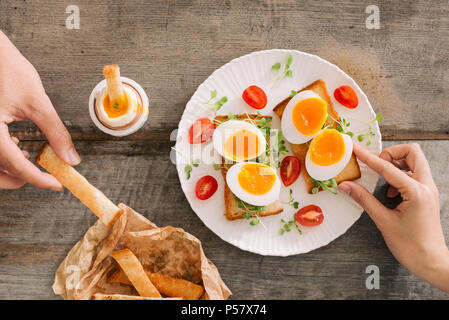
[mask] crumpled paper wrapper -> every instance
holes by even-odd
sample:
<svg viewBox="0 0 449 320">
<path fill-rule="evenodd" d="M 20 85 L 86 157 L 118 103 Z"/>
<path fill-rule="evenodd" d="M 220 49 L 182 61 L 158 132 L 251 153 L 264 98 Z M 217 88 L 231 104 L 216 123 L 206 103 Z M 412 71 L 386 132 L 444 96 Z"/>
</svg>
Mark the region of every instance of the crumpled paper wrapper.
<svg viewBox="0 0 449 320">
<path fill-rule="evenodd" d="M 226 299 L 232 294 L 221 278 L 216 267 L 205 255 L 202 249 L 201 242 L 195 237 L 181 229 L 168 226 L 160 228 L 140 214 L 123 204 L 118 205 L 125 211 L 110 229 L 99 220 L 89 229 L 84 236 L 70 251 L 56 271 L 54 283 L 52 287 L 55 293 L 66 299 L 84 300 L 90 299 L 94 293 L 139 295 L 133 287 L 119 283 L 108 283 L 107 279 L 119 267 L 110 255 L 113 251 L 128 248 L 136 255 L 146 271 L 176 278 L 184 279 L 204 286 L 205 292 L 201 298 L 217 300 Z"/>
</svg>

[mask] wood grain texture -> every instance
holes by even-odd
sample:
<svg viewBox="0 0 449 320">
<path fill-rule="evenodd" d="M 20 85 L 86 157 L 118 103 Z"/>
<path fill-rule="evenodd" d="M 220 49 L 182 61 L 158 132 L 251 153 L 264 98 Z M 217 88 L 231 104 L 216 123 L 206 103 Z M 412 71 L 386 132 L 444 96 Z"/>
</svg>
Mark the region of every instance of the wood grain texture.
<svg viewBox="0 0 449 320">
<path fill-rule="evenodd" d="M 327 246 L 307 254 L 288 257 L 265 257 L 243 251 L 223 241 L 207 229 L 191 209 L 181 189 L 175 167 L 169 160 L 170 144 L 165 142 L 153 143 L 137 142 L 132 145 L 128 142 L 76 142 L 83 161 L 76 169 L 115 202 L 124 202 L 157 224 L 180 227 L 193 234 L 202 241 L 205 253 L 217 266 L 224 280 L 234 293 L 233 299 L 332 299 L 410 299 L 448 299 L 447 295 L 414 277 L 392 257 L 375 225 L 365 213 L 345 234 Z M 56 268 L 68 251 L 94 222 L 97 218 L 66 190 L 62 192 L 40 190 L 27 185 L 19 191 L 0 191 L 0 289 L 0 298 L 56 299 L 50 287 Z M 449 141 L 419 141 L 428 158 L 440 193 L 442 221 L 446 239 L 449 239 L 449 183 L 445 174 L 449 169 Z M 381 275 L 380 290 L 366 290 L 365 285 L 365 268 L 372 264 L 379 266 Z M 387 205 L 394 205 L 393 201 L 385 198 L 386 186 L 382 180 L 374 193 Z M 40 148 L 40 142 L 24 142 L 23 147 L 33 153 Z M 386 142 L 386 147 L 398 142 Z"/>
<path fill-rule="evenodd" d="M 442 221 L 445 234 L 449 240 L 449 182 L 447 178 L 449 151 L 449 79 L 447 53 L 449 49 L 449 5 L 445 0 L 432 1 L 375 1 L 380 8 L 381 30 L 365 29 L 365 3 L 353 0 L 335 1 L 238 1 L 198 0 L 176 1 L 157 0 L 147 1 L 100 1 L 76 0 L 81 12 L 81 30 L 68 30 L 65 26 L 67 1 L 26 0 L 22 1 L 2 0 L 0 4 L 0 27 L 35 66 L 55 107 L 74 138 L 83 160 L 78 169 L 87 179 L 115 202 L 125 202 L 159 225 L 171 225 L 183 228 L 201 240 L 206 254 L 216 265 L 236 298 L 245 299 L 347 299 L 448 299 L 446 295 L 414 277 L 391 256 L 374 224 L 366 214 L 345 234 L 327 246 L 307 254 L 284 258 L 260 256 L 243 251 L 224 242 L 207 229 L 191 209 L 181 189 L 174 165 L 169 160 L 171 131 L 177 127 L 186 103 L 196 89 L 213 71 L 234 58 L 258 50 L 274 48 L 296 49 L 318 55 L 336 64 L 353 77 L 367 95 L 375 110 L 383 113 L 386 119 L 381 128 L 387 146 L 403 140 L 419 140 L 429 160 L 440 192 Z M 62 192 L 39 190 L 28 185 L 18 191 L 0 191 L 0 299 L 57 299 L 51 289 L 55 270 L 68 251 L 95 221 L 96 217 L 66 190 Z M 138 81 L 150 96 L 150 117 L 148 123 L 137 133 L 124 139 L 110 138 L 99 131 L 90 120 L 87 104 L 91 90 L 102 78 L 102 65 L 119 63 L 123 75 Z M 10 131 L 24 141 L 22 147 L 35 154 L 45 139 L 32 123 L 26 121 L 10 125 Z M 365 290 L 365 267 L 371 264 L 379 265 L 381 274 L 380 290 Z M 386 204 L 395 205 L 384 196 L 387 187 L 381 180 L 375 193 Z"/>
<path fill-rule="evenodd" d="M 296 49 L 318 55 L 336 64 L 354 78 L 367 95 L 376 111 L 381 111 L 386 119 L 381 129 L 389 139 L 420 139 L 413 135 L 424 131 L 427 139 L 448 138 L 449 110 L 449 63 L 446 58 L 449 47 L 449 7 L 446 0 L 432 1 L 432 6 L 426 1 L 376 1 L 380 9 L 381 30 L 368 30 L 365 26 L 367 4 L 359 1 L 295 1 L 202 1 L 198 0 L 176 1 L 157 0 L 147 1 L 77 1 L 81 14 L 79 30 L 68 30 L 65 26 L 67 1 L 5 1 L 0 2 L 0 27 L 39 71 L 46 89 L 60 115 L 76 138 L 82 139 L 83 135 L 105 137 L 92 123 L 88 114 L 87 102 L 92 89 L 102 78 L 102 68 L 105 64 L 118 63 L 124 76 L 131 77 L 141 84 L 150 96 L 150 120 L 136 136 L 150 140 L 155 133 L 168 132 L 176 128 L 186 103 L 197 87 L 216 69 L 235 58 L 253 51 L 274 48 Z M 36 128 L 27 123 L 12 125 L 12 131 L 31 138 L 40 136 Z"/>
</svg>

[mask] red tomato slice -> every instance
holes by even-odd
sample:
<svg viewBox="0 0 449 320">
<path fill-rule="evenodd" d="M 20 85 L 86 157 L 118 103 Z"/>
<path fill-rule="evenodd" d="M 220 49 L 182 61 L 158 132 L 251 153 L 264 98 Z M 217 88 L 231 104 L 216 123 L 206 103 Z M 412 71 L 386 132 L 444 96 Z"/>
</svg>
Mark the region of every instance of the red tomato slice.
<svg viewBox="0 0 449 320">
<path fill-rule="evenodd" d="M 315 205 L 308 205 L 308 206 L 301 208 L 296 214 L 296 219 L 298 223 L 304 226 L 308 227 L 317 226 L 319 225 L 323 222 L 324 218 L 321 208 Z"/>
<path fill-rule="evenodd" d="M 209 175 L 205 176 L 204 176 L 197 181 L 195 190 L 196 192 L 196 196 L 201 200 L 206 200 L 210 198 L 216 191 L 218 188 L 218 184 L 215 178 Z"/>
<path fill-rule="evenodd" d="M 294 183 L 297 179 L 300 174 L 301 169 L 301 165 L 299 160 L 297 157 L 291 156 L 287 156 L 282 160 L 280 170 L 280 175 L 284 185 L 288 186 Z"/>
<path fill-rule="evenodd" d="M 189 140 L 190 144 L 196 144 L 203 143 L 207 141 L 212 137 L 214 130 L 214 126 L 210 119 L 206 118 L 200 118 L 193 123 L 189 130 Z"/>
<path fill-rule="evenodd" d="M 254 85 L 249 87 L 245 90 L 244 91 L 242 95 L 243 100 L 251 107 L 257 109 L 261 109 L 265 107 L 267 103 L 267 97 L 265 93 L 260 87 Z"/>
<path fill-rule="evenodd" d="M 347 86 L 341 86 L 334 91 L 334 96 L 337 101 L 344 106 L 351 109 L 356 108 L 358 105 L 358 100 L 357 96 L 355 92 L 351 87 Z"/>
</svg>

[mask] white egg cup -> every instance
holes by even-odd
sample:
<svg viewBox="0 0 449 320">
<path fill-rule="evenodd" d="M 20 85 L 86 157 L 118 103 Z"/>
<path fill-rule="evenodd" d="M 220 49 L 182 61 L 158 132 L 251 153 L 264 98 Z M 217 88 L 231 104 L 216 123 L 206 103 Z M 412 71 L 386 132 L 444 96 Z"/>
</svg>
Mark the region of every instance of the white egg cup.
<svg viewBox="0 0 449 320">
<path fill-rule="evenodd" d="M 89 100 L 89 113 L 92 120 L 97 127 L 98 128 L 105 133 L 113 136 L 120 137 L 126 136 L 134 133 L 140 129 L 144 125 L 148 118 L 149 110 L 149 100 L 147 95 L 143 89 L 138 83 L 131 79 L 124 77 L 120 77 L 123 83 L 127 84 L 134 88 L 138 93 L 142 100 L 142 105 L 143 111 L 140 117 L 135 123 L 128 127 L 124 129 L 112 129 L 107 127 L 101 123 L 97 116 L 95 109 L 95 102 L 106 86 L 107 86 L 105 78 L 96 85 L 91 94 Z"/>
</svg>

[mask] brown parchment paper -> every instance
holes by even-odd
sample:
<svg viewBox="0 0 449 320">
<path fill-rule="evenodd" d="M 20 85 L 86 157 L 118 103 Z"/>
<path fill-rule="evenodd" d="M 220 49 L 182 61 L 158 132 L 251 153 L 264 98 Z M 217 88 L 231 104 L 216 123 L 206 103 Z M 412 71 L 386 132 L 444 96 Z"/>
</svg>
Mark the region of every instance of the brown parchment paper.
<svg viewBox="0 0 449 320">
<path fill-rule="evenodd" d="M 232 294 L 221 278 L 216 267 L 205 255 L 198 239 L 181 229 L 169 226 L 160 228 L 140 214 L 123 204 L 118 205 L 125 211 L 110 229 L 99 220 L 87 231 L 83 237 L 70 251 L 56 271 L 54 283 L 52 287 L 56 295 L 60 295 L 65 299 L 90 299 L 94 293 L 138 295 L 133 287 L 117 283 L 108 283 L 107 278 L 119 267 L 110 255 L 113 251 L 125 248 L 132 250 L 142 264 L 145 270 L 176 278 L 184 279 L 204 286 L 205 292 L 201 299 L 226 299 Z"/>
</svg>

